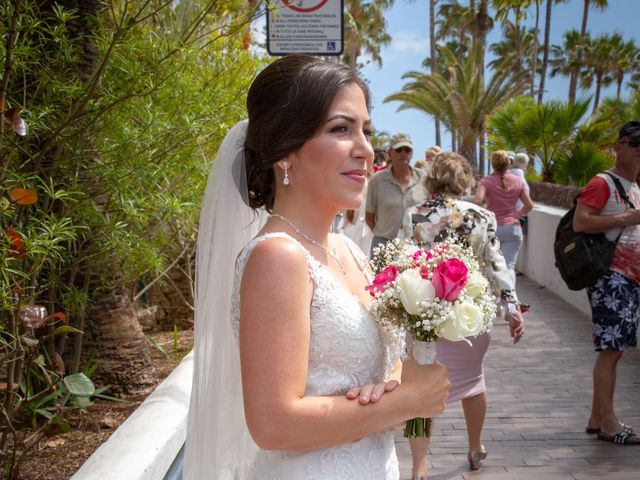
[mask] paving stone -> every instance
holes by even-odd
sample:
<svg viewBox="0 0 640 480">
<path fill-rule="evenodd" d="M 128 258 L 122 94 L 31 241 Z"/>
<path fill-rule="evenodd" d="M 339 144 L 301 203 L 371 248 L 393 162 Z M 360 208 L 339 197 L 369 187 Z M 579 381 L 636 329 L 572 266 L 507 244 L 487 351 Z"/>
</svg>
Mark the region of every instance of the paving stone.
<svg viewBox="0 0 640 480">
<path fill-rule="evenodd" d="M 595 354 L 592 343 L 590 318 L 565 302 L 550 291 L 521 276 L 518 280 L 518 296 L 533 306 L 526 316 L 526 336 L 519 344 L 513 345 L 509 337 L 507 324 L 499 320 L 493 328 L 491 345 L 485 359 L 489 404 L 482 440 L 489 453 L 481 470 L 470 472 L 467 461 L 466 427 L 460 401 L 449 405 L 447 411 L 435 422 L 429 457 L 429 480 L 591 480 L 605 478 L 615 480 L 640 480 L 640 446 L 620 446 L 598 440 L 584 431 L 590 411 L 592 391 L 591 377 Z M 619 362 L 616 395 L 616 410 L 622 420 L 640 431 L 640 352 L 629 348 Z M 411 456 L 407 440 L 399 433 L 396 438 L 402 480 L 411 479 Z"/>
</svg>

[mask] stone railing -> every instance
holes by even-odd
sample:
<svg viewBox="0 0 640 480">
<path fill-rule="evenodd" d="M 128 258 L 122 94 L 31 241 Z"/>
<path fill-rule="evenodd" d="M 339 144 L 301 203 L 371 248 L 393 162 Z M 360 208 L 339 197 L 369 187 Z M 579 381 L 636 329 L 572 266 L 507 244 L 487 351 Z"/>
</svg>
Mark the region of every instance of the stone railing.
<svg viewBox="0 0 640 480">
<path fill-rule="evenodd" d="M 573 206 L 575 196 L 582 190 L 578 187 L 572 186 L 566 186 L 545 182 L 530 182 L 530 194 L 533 201 L 537 203 L 568 209 Z"/>
<path fill-rule="evenodd" d="M 106 442 L 102 444 L 74 475 L 70 480 L 162 480 L 170 469 L 180 451 L 185 439 L 186 420 L 191 390 L 193 359 L 193 352 L 184 358 L 178 366 L 142 404 L 111 436 Z"/>
</svg>

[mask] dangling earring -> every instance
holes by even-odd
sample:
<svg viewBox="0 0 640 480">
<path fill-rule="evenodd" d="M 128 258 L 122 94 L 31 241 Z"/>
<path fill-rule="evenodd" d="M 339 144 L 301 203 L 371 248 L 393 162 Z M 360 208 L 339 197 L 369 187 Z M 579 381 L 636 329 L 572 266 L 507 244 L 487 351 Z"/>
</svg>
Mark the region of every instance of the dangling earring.
<svg viewBox="0 0 640 480">
<path fill-rule="evenodd" d="M 284 170 L 284 175 L 285 175 L 283 180 L 282 183 L 286 186 L 290 184 L 290 182 L 288 174 L 288 169 L 289 165 L 288 162 L 284 162 L 283 164 Z"/>
</svg>

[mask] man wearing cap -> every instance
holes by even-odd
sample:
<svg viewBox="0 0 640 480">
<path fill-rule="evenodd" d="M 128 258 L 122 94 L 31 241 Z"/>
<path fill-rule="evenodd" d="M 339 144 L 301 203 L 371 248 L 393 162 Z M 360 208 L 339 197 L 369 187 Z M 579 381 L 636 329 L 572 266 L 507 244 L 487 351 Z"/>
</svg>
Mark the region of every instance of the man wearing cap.
<svg viewBox="0 0 640 480">
<path fill-rule="evenodd" d="M 427 199 L 428 193 L 423 181 L 425 172 L 410 166 L 413 150 L 413 146 L 410 136 L 405 133 L 397 133 L 390 138 L 389 156 L 390 168 L 376 173 L 369 182 L 366 199 L 366 211 L 365 216 L 366 222 L 373 231 L 372 250 L 378 245 L 396 237 L 401 228 L 404 212 L 406 208 L 422 203 Z"/>
<path fill-rule="evenodd" d="M 587 433 L 597 434 L 598 439 L 619 444 L 640 444 L 640 438 L 632 429 L 621 422 L 615 414 L 613 402 L 615 389 L 617 364 L 626 348 L 637 346 L 638 325 L 640 316 L 640 210 L 630 207 L 619 195 L 613 180 L 607 174 L 599 174 L 591 179 L 580 195 L 574 216 L 573 229 L 578 232 L 597 233 L 603 232 L 612 241 L 619 237 L 613 261 L 608 273 L 599 278 L 593 287 L 588 288 L 587 292 L 591 306 L 594 344 L 597 355 L 593 373 L 593 391 L 592 410 L 586 429 Z M 640 170 L 640 121 L 633 121 L 624 125 L 614 146 L 616 157 L 615 166 L 609 170 L 621 183 L 633 206 L 640 209 L 640 191 L 637 181 Z"/>
</svg>

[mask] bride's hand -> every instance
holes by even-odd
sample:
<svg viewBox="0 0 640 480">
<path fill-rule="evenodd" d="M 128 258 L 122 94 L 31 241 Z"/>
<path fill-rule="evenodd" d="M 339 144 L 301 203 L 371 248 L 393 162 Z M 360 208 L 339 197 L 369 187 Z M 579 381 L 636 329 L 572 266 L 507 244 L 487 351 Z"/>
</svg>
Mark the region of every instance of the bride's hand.
<svg viewBox="0 0 640 480">
<path fill-rule="evenodd" d="M 391 380 L 387 382 L 382 382 L 375 384 L 370 384 L 363 386 L 351 388 L 346 395 L 347 399 L 353 400 L 358 399 L 360 404 L 364 405 L 377 402 L 384 394 L 393 391 L 399 384 L 399 382 L 395 380 Z"/>
</svg>

